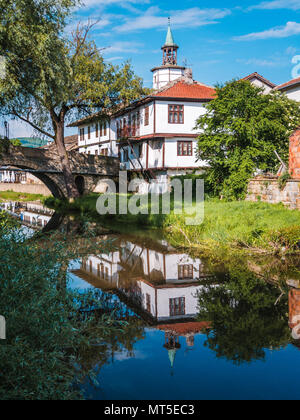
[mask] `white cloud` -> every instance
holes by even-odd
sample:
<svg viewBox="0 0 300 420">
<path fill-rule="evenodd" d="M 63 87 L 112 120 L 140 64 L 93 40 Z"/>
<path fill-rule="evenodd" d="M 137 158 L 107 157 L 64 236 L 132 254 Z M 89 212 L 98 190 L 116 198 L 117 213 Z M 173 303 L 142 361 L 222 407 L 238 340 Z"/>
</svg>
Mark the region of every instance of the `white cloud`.
<svg viewBox="0 0 300 420">
<path fill-rule="evenodd" d="M 236 61 L 241 64 L 248 65 L 246 66 L 266 67 L 284 67 L 288 65 L 288 61 L 284 61 L 281 59 L 266 59 L 252 58 L 250 59 L 237 59 Z"/>
<path fill-rule="evenodd" d="M 108 54 L 117 53 L 137 53 L 141 51 L 144 45 L 140 43 L 135 42 L 119 41 L 120 42 L 116 42 L 109 46 L 105 47 L 104 53 L 110 53 Z"/>
<path fill-rule="evenodd" d="M 146 4 L 150 2 L 150 0 L 82 0 L 83 5 L 87 8 L 100 7 L 106 6 L 114 4 L 126 5 L 127 4 Z"/>
<path fill-rule="evenodd" d="M 197 7 L 188 9 L 172 11 L 169 13 L 172 17 L 172 26 L 175 27 L 189 27 L 188 28 L 201 26 L 218 23 L 218 21 L 231 13 L 228 9 L 201 9 Z M 135 18 L 128 18 L 125 23 L 115 28 L 116 32 L 128 32 L 137 31 L 145 29 L 165 28 L 168 14 L 162 12 L 158 7 L 151 7 L 141 15 Z"/>
<path fill-rule="evenodd" d="M 300 10 L 300 0 L 274 0 L 272 1 L 265 1 L 257 5 L 250 7 L 249 10 L 257 9 L 270 10 L 279 9 L 283 9 Z"/>
<path fill-rule="evenodd" d="M 296 54 L 298 50 L 297 49 L 297 48 L 291 46 L 286 49 L 286 54 L 288 55 L 292 55 L 292 56 Z"/>
<path fill-rule="evenodd" d="M 261 32 L 252 33 L 234 38 L 235 40 L 242 41 L 248 41 L 259 40 L 279 38 L 286 38 L 295 35 L 299 35 L 300 33 L 300 23 L 294 22 L 287 22 L 285 26 L 277 27 Z"/>
<path fill-rule="evenodd" d="M 124 57 L 118 56 L 114 57 L 110 57 L 106 59 L 106 61 L 113 62 L 113 61 L 117 61 L 124 60 Z"/>
</svg>

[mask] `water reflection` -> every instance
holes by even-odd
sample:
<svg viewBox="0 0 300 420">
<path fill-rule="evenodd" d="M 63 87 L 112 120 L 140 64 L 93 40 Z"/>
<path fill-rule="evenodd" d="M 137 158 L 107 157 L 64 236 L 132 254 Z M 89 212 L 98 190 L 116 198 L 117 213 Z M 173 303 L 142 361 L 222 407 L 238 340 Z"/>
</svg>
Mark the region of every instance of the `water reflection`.
<svg viewBox="0 0 300 420">
<path fill-rule="evenodd" d="M 218 267 L 208 259 L 199 258 L 173 249 L 165 240 L 151 240 L 146 232 L 145 236 L 122 235 L 98 236 L 104 245 L 107 240 L 113 240 L 113 249 L 105 253 L 101 250 L 92 254 L 81 248 L 80 235 L 84 232 L 83 225 L 75 221 L 65 220 L 61 230 L 70 234 L 71 241 L 78 244 L 78 261 L 71 264 L 71 274 L 76 287 L 98 289 L 103 312 L 111 313 L 115 311 L 117 318 L 126 320 L 125 332 L 114 333 L 102 346 L 92 347 L 88 353 L 83 355 L 82 362 L 88 369 L 94 369 L 99 385 L 87 379 L 83 385 L 86 396 L 92 399 L 248 399 L 283 399 L 300 398 L 300 340 L 292 338 L 292 331 L 300 333 L 300 291 L 298 258 L 282 260 L 274 257 L 253 260 L 247 257 L 241 259 L 230 257 L 221 261 Z"/>
<path fill-rule="evenodd" d="M 32 228 L 36 228 L 40 229 L 46 227 L 52 218 L 54 213 L 53 211 L 49 209 L 44 206 L 39 202 L 30 202 L 26 203 L 20 202 L 5 202 L 0 204 L 0 209 L 6 211 L 11 215 L 19 219 L 23 224 Z"/>
<path fill-rule="evenodd" d="M 189 255 L 178 252 L 162 242 L 158 242 L 151 247 L 141 243 L 133 243 L 119 236 L 114 243 L 116 250 L 107 254 L 93 255 L 83 259 L 79 268 L 71 272 L 96 287 L 105 290 L 112 290 L 119 296 L 144 319 L 153 324 L 193 320 L 198 314 L 198 301 L 197 294 L 204 288 L 206 283 L 214 282 L 214 277 L 206 272 L 204 263 L 199 259 L 193 259 Z"/>
</svg>

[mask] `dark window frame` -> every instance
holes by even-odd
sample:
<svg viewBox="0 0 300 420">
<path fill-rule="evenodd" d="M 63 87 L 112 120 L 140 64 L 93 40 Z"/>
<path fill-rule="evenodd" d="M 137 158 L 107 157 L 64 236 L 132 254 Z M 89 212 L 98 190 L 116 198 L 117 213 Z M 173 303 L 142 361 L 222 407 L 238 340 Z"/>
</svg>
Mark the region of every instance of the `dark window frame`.
<svg viewBox="0 0 300 420">
<path fill-rule="evenodd" d="M 150 124 L 150 107 L 148 106 L 146 107 L 145 108 L 145 117 L 144 124 L 145 126 L 149 126 Z"/>
<path fill-rule="evenodd" d="M 168 106 L 168 123 L 171 124 L 184 124 L 185 119 L 184 116 L 184 112 L 185 108 L 184 105 L 174 105 L 174 104 Z"/>
<path fill-rule="evenodd" d="M 181 280 L 193 279 L 194 275 L 194 268 L 193 264 L 180 264 L 182 265 L 178 265 L 178 279 Z"/>
<path fill-rule="evenodd" d="M 182 316 L 186 315 L 186 301 L 185 297 L 179 297 L 177 298 L 170 298 L 169 301 L 169 310 L 170 316 Z"/>
<path fill-rule="evenodd" d="M 184 157 L 192 157 L 193 155 L 193 142 L 191 141 L 178 141 L 177 144 L 177 156 Z M 186 150 L 186 154 L 185 151 L 185 149 Z M 186 146 L 186 149 L 185 148 Z"/>
</svg>

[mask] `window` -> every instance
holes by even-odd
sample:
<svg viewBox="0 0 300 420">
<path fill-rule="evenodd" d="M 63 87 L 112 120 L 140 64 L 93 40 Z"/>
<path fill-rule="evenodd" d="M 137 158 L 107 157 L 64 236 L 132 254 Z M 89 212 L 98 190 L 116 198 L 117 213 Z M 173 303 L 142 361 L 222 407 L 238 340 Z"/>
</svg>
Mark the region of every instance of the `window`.
<svg viewBox="0 0 300 420">
<path fill-rule="evenodd" d="M 81 128 L 80 131 L 80 141 L 84 141 L 84 134 L 85 136 L 84 130 L 85 132 L 84 128 Z"/>
<path fill-rule="evenodd" d="M 146 310 L 149 312 L 151 312 L 151 297 L 147 292 L 146 297 Z"/>
<path fill-rule="evenodd" d="M 138 157 L 141 158 L 143 157 L 143 143 L 141 144 L 139 144 L 138 149 Z"/>
<path fill-rule="evenodd" d="M 100 124 L 100 137 L 104 136 L 103 135 L 103 126 L 104 125 Z"/>
<path fill-rule="evenodd" d="M 179 297 L 181 298 L 177 298 L 169 299 L 169 302 L 170 316 L 178 316 L 185 315 L 185 297 Z"/>
<path fill-rule="evenodd" d="M 178 156 L 193 156 L 193 143 L 188 141 L 186 142 L 179 142 L 177 143 L 178 149 Z"/>
<path fill-rule="evenodd" d="M 98 138 L 99 131 L 99 127 L 97 122 L 96 127 L 96 138 Z"/>
<path fill-rule="evenodd" d="M 188 264 L 184 265 L 179 265 L 178 268 L 178 278 L 179 280 L 192 279 L 193 277 L 193 275 L 194 269 L 192 264 Z"/>
<path fill-rule="evenodd" d="M 104 125 L 104 129 L 103 127 L 104 131 L 104 136 L 108 135 L 107 134 L 107 125 L 105 121 Z"/>
<path fill-rule="evenodd" d="M 145 108 L 145 118 L 144 125 L 147 126 L 149 125 L 149 106 Z"/>
<path fill-rule="evenodd" d="M 169 123 L 172 124 L 183 124 L 184 122 L 184 105 L 169 105 Z"/>
<path fill-rule="evenodd" d="M 90 125 L 89 127 L 88 125 L 88 139 L 92 138 L 91 137 Z"/>
<path fill-rule="evenodd" d="M 162 148 L 163 143 L 162 142 L 161 140 L 155 140 L 157 141 L 153 141 L 152 144 L 152 149 L 155 150 L 161 150 Z"/>
<path fill-rule="evenodd" d="M 128 162 L 129 158 L 128 149 L 124 149 L 123 152 L 123 162 Z"/>
</svg>

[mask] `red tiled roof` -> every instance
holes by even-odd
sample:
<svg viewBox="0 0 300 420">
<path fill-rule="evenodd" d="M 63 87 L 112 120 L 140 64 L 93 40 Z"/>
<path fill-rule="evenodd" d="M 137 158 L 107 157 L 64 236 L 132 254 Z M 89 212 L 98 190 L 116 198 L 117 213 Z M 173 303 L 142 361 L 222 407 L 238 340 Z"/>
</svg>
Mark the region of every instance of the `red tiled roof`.
<svg viewBox="0 0 300 420">
<path fill-rule="evenodd" d="M 211 100 L 215 98 L 216 93 L 215 89 L 197 82 L 190 83 L 186 83 L 183 81 L 179 81 L 171 86 L 153 95 L 155 97 L 179 98 L 195 99 Z"/>
<path fill-rule="evenodd" d="M 276 85 L 259 74 L 260 73 L 255 72 L 247 76 L 240 80 L 251 80 L 255 78 L 256 78 L 269 86 L 275 89 Z"/>
<path fill-rule="evenodd" d="M 278 90 L 295 85 L 299 83 L 300 83 L 300 76 L 299 78 L 293 79 L 283 84 L 276 87 L 276 90 Z"/>
</svg>

